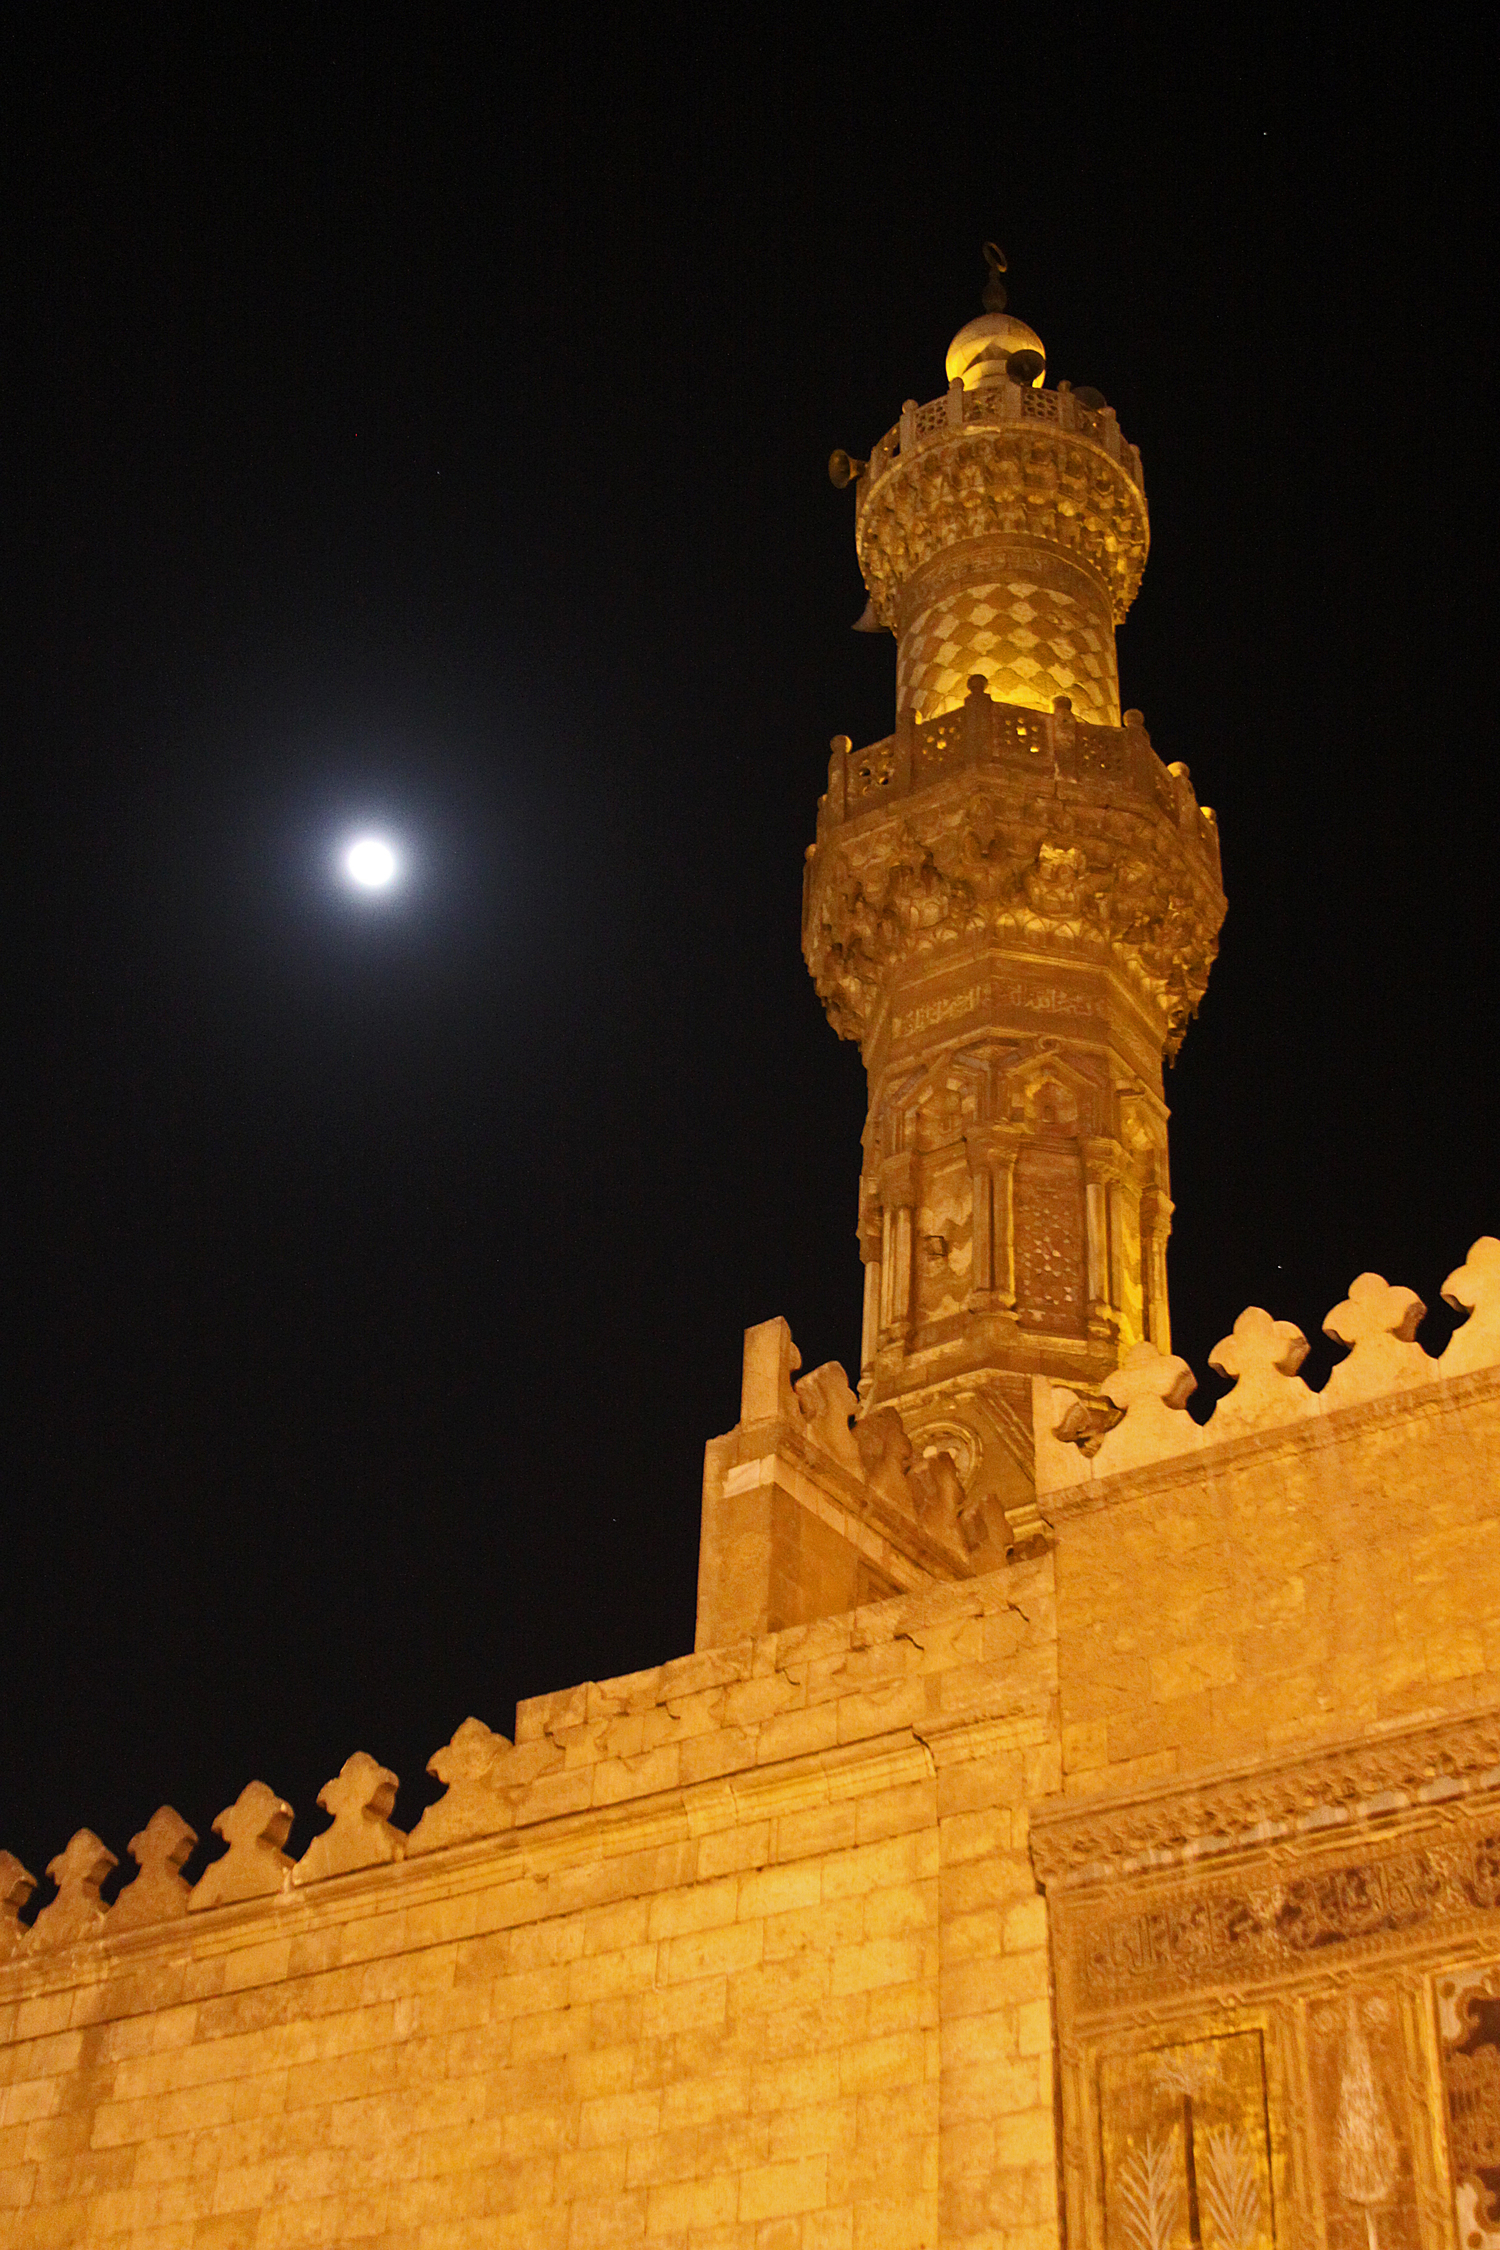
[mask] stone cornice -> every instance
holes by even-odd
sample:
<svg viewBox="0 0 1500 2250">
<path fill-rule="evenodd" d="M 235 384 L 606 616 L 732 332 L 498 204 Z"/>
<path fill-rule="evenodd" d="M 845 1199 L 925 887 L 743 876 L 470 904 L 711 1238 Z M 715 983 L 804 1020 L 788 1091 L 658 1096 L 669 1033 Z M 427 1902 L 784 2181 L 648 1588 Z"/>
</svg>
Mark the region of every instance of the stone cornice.
<svg viewBox="0 0 1500 2250">
<path fill-rule="evenodd" d="M 1104 791 L 1068 783 L 1034 762 L 1018 774 L 988 766 L 955 773 L 845 829 L 830 828 L 809 858 L 804 901 L 804 953 L 820 996 L 839 1034 L 864 1041 L 873 1029 L 881 991 L 917 957 L 935 957 L 961 940 L 985 939 L 1117 961 L 1148 1006 L 1163 1043 L 1173 1052 L 1203 996 L 1225 908 L 1216 864 L 1193 826 Z"/>
<path fill-rule="evenodd" d="M 1417 1807 L 1500 1788 L 1500 1707 L 1409 1726 L 1359 1742 L 1309 1750 L 1123 1795 L 1056 1802 L 1033 1811 L 1031 1851 L 1038 1877 L 1049 1891 L 1106 1883 L 1145 1869 L 1162 1868 L 1293 1837 L 1313 1835 Z"/>
</svg>

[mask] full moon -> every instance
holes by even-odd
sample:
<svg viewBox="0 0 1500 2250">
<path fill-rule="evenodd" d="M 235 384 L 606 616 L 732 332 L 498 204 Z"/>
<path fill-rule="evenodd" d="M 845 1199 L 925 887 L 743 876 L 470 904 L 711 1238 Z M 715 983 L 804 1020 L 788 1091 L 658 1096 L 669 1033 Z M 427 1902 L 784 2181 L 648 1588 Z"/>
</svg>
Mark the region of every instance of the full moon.
<svg viewBox="0 0 1500 2250">
<path fill-rule="evenodd" d="M 391 845 L 383 838 L 367 835 L 356 838 L 346 848 L 342 856 L 342 866 L 349 880 L 361 889 L 374 891 L 389 888 L 399 870 L 397 855 Z"/>
</svg>

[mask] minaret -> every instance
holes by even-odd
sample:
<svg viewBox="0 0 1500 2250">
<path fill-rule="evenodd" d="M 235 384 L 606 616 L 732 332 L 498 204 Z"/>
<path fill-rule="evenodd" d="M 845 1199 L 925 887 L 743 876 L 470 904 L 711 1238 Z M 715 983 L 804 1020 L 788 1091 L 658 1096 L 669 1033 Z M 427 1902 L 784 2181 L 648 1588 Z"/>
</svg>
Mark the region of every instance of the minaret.
<svg viewBox="0 0 1500 2250">
<path fill-rule="evenodd" d="M 1140 456 L 1097 391 L 1047 384 L 1043 341 L 1005 310 L 1001 255 L 990 246 L 986 308 L 949 346 L 945 395 L 907 404 L 865 463 L 834 454 L 831 475 L 856 486 L 856 546 L 870 602 L 862 625 L 889 628 L 898 640 L 896 730 L 863 750 L 837 737 L 805 875 L 803 938 L 807 963 L 836 1030 L 861 1044 L 870 1089 L 857 1227 L 866 1280 L 860 1394 L 863 1410 L 896 1405 L 918 1449 L 951 1451 L 968 1492 L 1025 1514 L 1031 1490 L 1030 1375 L 1089 1389 L 1139 1341 L 1169 1344 L 1165 1256 L 1171 1214 L 1163 1072 L 1204 992 L 1225 908 L 1214 815 L 1197 804 L 1185 764 L 1162 764 L 1136 710 L 1120 714 L 1115 633 L 1139 586 L 1150 538 Z"/>
</svg>

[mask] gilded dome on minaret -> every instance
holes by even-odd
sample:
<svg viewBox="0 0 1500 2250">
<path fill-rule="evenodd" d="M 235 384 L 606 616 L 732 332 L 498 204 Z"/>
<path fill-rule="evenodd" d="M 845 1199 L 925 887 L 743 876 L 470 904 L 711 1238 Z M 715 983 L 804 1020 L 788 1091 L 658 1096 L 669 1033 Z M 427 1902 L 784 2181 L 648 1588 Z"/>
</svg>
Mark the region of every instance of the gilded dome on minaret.
<svg viewBox="0 0 1500 2250">
<path fill-rule="evenodd" d="M 1040 388 L 1045 378 L 1046 354 L 1041 338 L 1026 324 L 1007 311 L 1007 293 L 1001 276 L 1007 269 L 1006 258 L 995 243 L 985 243 L 983 252 L 990 274 L 983 295 L 984 312 L 964 326 L 951 341 L 946 357 L 945 370 L 948 382 L 961 381 L 970 392 L 989 382 L 1018 381 L 1032 388 Z"/>
<path fill-rule="evenodd" d="M 1009 366 L 1013 355 L 1025 352 L 1034 355 L 1041 364 L 1026 378 L 1030 387 L 1041 388 L 1045 374 L 1045 348 L 1036 332 L 1012 314 L 984 313 L 965 325 L 951 341 L 946 355 L 945 372 L 949 381 L 960 380 L 969 391 L 985 382 L 1012 379 Z"/>
</svg>

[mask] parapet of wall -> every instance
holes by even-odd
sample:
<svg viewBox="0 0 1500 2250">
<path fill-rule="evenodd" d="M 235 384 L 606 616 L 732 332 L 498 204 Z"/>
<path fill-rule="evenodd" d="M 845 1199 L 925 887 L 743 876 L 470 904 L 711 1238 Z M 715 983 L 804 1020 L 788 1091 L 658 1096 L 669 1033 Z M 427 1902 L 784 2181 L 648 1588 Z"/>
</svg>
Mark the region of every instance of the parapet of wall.
<svg viewBox="0 0 1500 2250">
<path fill-rule="evenodd" d="M 1311 1392 L 1295 1372 L 1307 1347 L 1299 1331 L 1255 1308 L 1241 1316 L 1212 1363 L 1238 1381 L 1202 1428 L 1181 1409 L 1194 1381 L 1185 1363 L 1141 1346 L 1106 1387 L 1116 1425 L 1090 1403 L 1037 1384 L 1038 1503 L 1056 1538 L 1062 1760 L 1068 1792 L 1126 1791 L 1250 1760 L 1376 1737 L 1383 1731 L 1492 1705 L 1500 1654 L 1500 1241 L 1481 1239 L 1443 1293 L 1471 1314 L 1436 1361 L 1414 1339 L 1423 1308 L 1413 1293 L 1364 1274 L 1326 1324 L 1351 1350 L 1320 1394 Z"/>
</svg>

